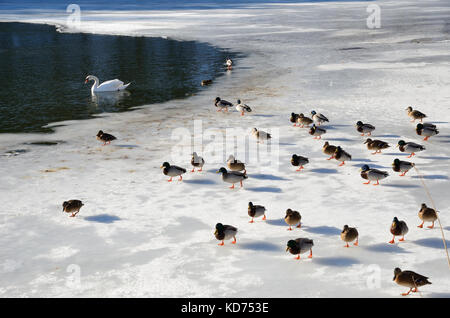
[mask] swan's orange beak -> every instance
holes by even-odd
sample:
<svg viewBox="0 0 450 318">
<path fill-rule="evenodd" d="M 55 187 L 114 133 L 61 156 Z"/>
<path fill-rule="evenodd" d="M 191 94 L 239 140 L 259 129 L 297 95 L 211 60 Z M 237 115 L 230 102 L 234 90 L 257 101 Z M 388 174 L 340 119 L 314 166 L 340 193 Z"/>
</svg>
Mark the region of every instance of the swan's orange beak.
<svg viewBox="0 0 450 318">
<path fill-rule="evenodd" d="M 85 82 L 85 84 L 88 83 L 88 79 L 86 79 Z"/>
</svg>

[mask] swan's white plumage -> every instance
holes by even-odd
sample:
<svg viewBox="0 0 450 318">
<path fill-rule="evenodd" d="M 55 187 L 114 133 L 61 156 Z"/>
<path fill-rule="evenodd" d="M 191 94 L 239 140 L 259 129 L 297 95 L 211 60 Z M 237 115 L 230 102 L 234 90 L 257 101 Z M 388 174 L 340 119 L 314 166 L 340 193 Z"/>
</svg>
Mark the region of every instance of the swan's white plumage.
<svg viewBox="0 0 450 318">
<path fill-rule="evenodd" d="M 99 85 L 99 80 L 96 76 L 90 75 L 86 77 L 86 83 L 91 80 L 94 80 L 94 84 L 91 88 L 91 92 L 93 93 L 98 92 L 105 92 L 118 91 L 126 89 L 130 84 L 130 83 L 126 84 L 122 81 L 118 79 L 109 80 L 104 82 Z"/>
</svg>

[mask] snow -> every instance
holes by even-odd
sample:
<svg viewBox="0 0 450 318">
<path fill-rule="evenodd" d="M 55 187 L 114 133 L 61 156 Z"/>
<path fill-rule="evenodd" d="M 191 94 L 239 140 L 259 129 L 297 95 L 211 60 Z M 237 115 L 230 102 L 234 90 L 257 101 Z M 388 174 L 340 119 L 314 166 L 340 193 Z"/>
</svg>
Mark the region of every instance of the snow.
<svg viewBox="0 0 450 318">
<path fill-rule="evenodd" d="M 450 114 L 449 3 L 445 0 L 415 1 L 377 1 L 381 8 L 381 29 L 366 28 L 366 2 L 261 5 L 239 9 L 160 11 L 82 11 L 81 32 L 167 37 L 202 41 L 245 53 L 231 72 L 195 96 L 120 114 L 103 114 L 92 120 L 53 123 L 55 134 L 0 134 L 0 154 L 13 150 L 27 150 L 16 155 L 0 155 L 0 200 L 2 204 L 0 249 L 1 296 L 6 297 L 306 297 L 398 297 L 406 290 L 392 281 L 394 267 L 409 269 L 430 277 L 432 283 L 410 297 L 449 297 L 450 277 L 439 229 L 417 229 L 420 204 L 429 201 L 414 170 L 401 178 L 391 170 L 393 158 L 406 158 L 394 147 L 399 139 L 423 143 L 427 149 L 412 159 L 422 173 L 440 212 L 445 234 L 449 237 L 450 221 L 445 208 L 449 206 Z M 242 189 L 229 190 L 216 172 L 225 162 L 233 147 L 228 141 L 224 147 L 224 133 L 237 135 L 240 141 L 236 158 L 246 162 L 249 178 Z M 309 114 L 313 109 L 331 119 L 322 141 L 313 140 L 306 130 L 290 126 L 290 112 Z M 202 173 L 186 173 L 182 182 L 167 183 L 159 167 L 165 161 L 190 169 L 190 154 L 194 150 L 207 161 Z M 424 112 L 440 128 L 440 134 L 425 142 L 417 135 L 404 110 L 410 105 Z M 0 20 L 55 24 L 64 29 L 66 13 L 37 11 L 32 13 L 0 12 Z M 374 137 L 390 142 L 391 147 L 381 155 L 371 155 L 353 126 L 359 120 L 376 125 Z M 314 239 L 313 258 L 297 261 L 285 251 L 287 240 L 305 236 Z M 213 235 L 217 222 L 238 226 L 237 244 L 219 247 Z M 254 111 L 241 117 L 238 112 L 217 113 L 212 101 L 218 96 L 234 102 L 239 98 Z M 390 172 L 380 187 L 364 186 L 358 170 L 364 164 Z M 321 150 L 324 141 L 341 146 L 354 157 L 342 168 L 335 160 L 327 161 Z M 389 228 L 394 216 L 406 221 L 410 229 L 405 241 L 391 246 Z M 260 144 L 260 162 L 256 157 L 256 141 L 249 135 L 252 127 L 271 132 L 274 136 L 270 153 Z M 345 249 L 339 235 L 344 224 L 358 227 L 361 246 Z M 249 201 L 267 206 L 267 220 L 248 224 L 247 205 Z M 283 219 L 287 207 L 302 213 L 303 228 L 288 232 Z M 86 203 L 75 219 L 61 212 L 63 201 L 76 198 Z M 94 138 L 99 128 L 119 138 L 109 146 L 101 146 Z M 289 164 L 293 153 L 309 157 L 310 162 L 301 173 Z M 33 141 L 63 141 L 52 147 L 31 145 Z"/>
</svg>

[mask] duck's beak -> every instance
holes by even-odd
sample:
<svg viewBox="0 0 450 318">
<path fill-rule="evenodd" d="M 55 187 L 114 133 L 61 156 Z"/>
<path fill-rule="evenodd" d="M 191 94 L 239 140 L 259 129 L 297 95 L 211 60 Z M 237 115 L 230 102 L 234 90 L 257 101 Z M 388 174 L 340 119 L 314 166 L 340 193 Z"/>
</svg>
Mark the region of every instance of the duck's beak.
<svg viewBox="0 0 450 318">
<path fill-rule="evenodd" d="M 216 170 L 216 173 L 220 173 L 219 169 L 217 172 Z"/>
<path fill-rule="evenodd" d="M 286 251 L 287 253 L 289 250 L 289 246 L 287 246 Z"/>
<path fill-rule="evenodd" d="M 214 235 L 217 235 L 218 234 L 218 230 L 216 229 L 214 233 Z"/>
<path fill-rule="evenodd" d="M 400 146 L 397 144 L 396 147 L 397 148 Z"/>
<path fill-rule="evenodd" d="M 160 166 L 160 168 L 163 168 L 165 166 Z"/>
</svg>

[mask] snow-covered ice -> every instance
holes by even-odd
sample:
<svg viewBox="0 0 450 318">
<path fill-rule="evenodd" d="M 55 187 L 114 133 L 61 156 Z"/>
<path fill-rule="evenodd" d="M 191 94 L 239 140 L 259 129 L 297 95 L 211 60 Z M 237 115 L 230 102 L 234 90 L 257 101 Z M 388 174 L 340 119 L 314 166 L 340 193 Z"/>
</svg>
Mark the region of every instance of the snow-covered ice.
<svg viewBox="0 0 450 318">
<path fill-rule="evenodd" d="M 266 4 L 230 9 L 162 11 L 82 11 L 81 32 L 165 37 L 202 41 L 244 53 L 231 72 L 195 96 L 139 109 L 133 112 L 101 115 L 96 119 L 55 123 L 55 134 L 0 134 L 0 154 L 16 149 L 18 155 L 0 155 L 0 198 L 2 214 L 0 225 L 0 296 L 77 297 L 143 296 L 148 297 L 396 297 L 406 290 L 392 282 L 394 268 L 410 269 L 430 277 L 432 283 L 411 297 L 450 297 L 450 274 L 439 229 L 418 229 L 418 212 L 423 201 L 431 205 L 414 170 L 402 178 L 391 170 L 393 158 L 406 158 L 394 147 L 400 139 L 422 143 L 428 148 L 412 159 L 422 173 L 440 212 L 445 234 L 450 237 L 449 198 L 450 128 L 450 4 L 447 0 L 376 1 L 381 8 L 381 29 L 368 29 L 366 24 L 368 2 L 283 4 Z M 245 130 L 244 137 L 253 127 L 271 131 L 280 147 L 273 147 L 278 159 L 268 164 L 251 161 L 247 163 L 248 178 L 241 189 L 230 190 L 215 171 L 226 163 L 227 151 L 222 161 L 214 159 L 208 149 L 222 150 L 222 138 L 208 140 L 208 134 Z M 331 119 L 322 141 L 313 140 L 306 130 L 290 126 L 290 112 L 309 114 L 313 109 Z M 185 173 L 183 182 L 167 182 L 159 167 L 165 161 L 191 169 L 188 153 L 194 150 L 206 159 L 203 173 Z M 0 20 L 56 24 L 65 31 L 66 12 L 0 12 Z M 421 110 L 440 128 L 440 134 L 425 142 L 417 135 L 404 110 L 408 105 Z M 391 147 L 381 155 L 371 155 L 353 126 L 359 120 L 376 125 L 374 137 L 390 142 Z M 299 237 L 314 238 L 313 259 L 294 260 L 285 250 L 287 240 Z M 239 227 L 236 245 L 217 246 L 213 234 L 217 221 Z M 252 107 L 253 112 L 242 117 L 237 112 L 217 113 L 213 103 L 216 96 L 235 102 L 239 98 Z M 364 186 L 358 170 L 364 164 L 390 172 L 380 187 Z M 341 146 L 354 157 L 343 168 L 320 152 L 324 141 Z M 394 216 L 406 221 L 410 229 L 405 241 L 391 246 L 389 228 Z M 358 227 L 361 246 L 345 249 L 339 235 L 344 224 Z M 267 220 L 248 224 L 247 201 L 267 206 Z M 303 228 L 288 232 L 283 219 L 287 207 L 302 213 Z M 61 202 L 75 197 L 86 203 L 75 219 L 61 212 Z M 206 149 L 191 148 L 195 120 L 201 121 Z M 93 137 L 100 128 L 119 137 L 112 145 L 103 147 Z M 301 173 L 289 164 L 293 153 L 309 157 L 310 162 Z M 32 141 L 64 141 L 52 147 L 31 145 Z M 172 134 L 187 131 L 184 141 L 172 139 Z M 174 155 L 181 148 L 186 155 Z M 250 149 L 256 142 L 249 138 Z"/>
</svg>

